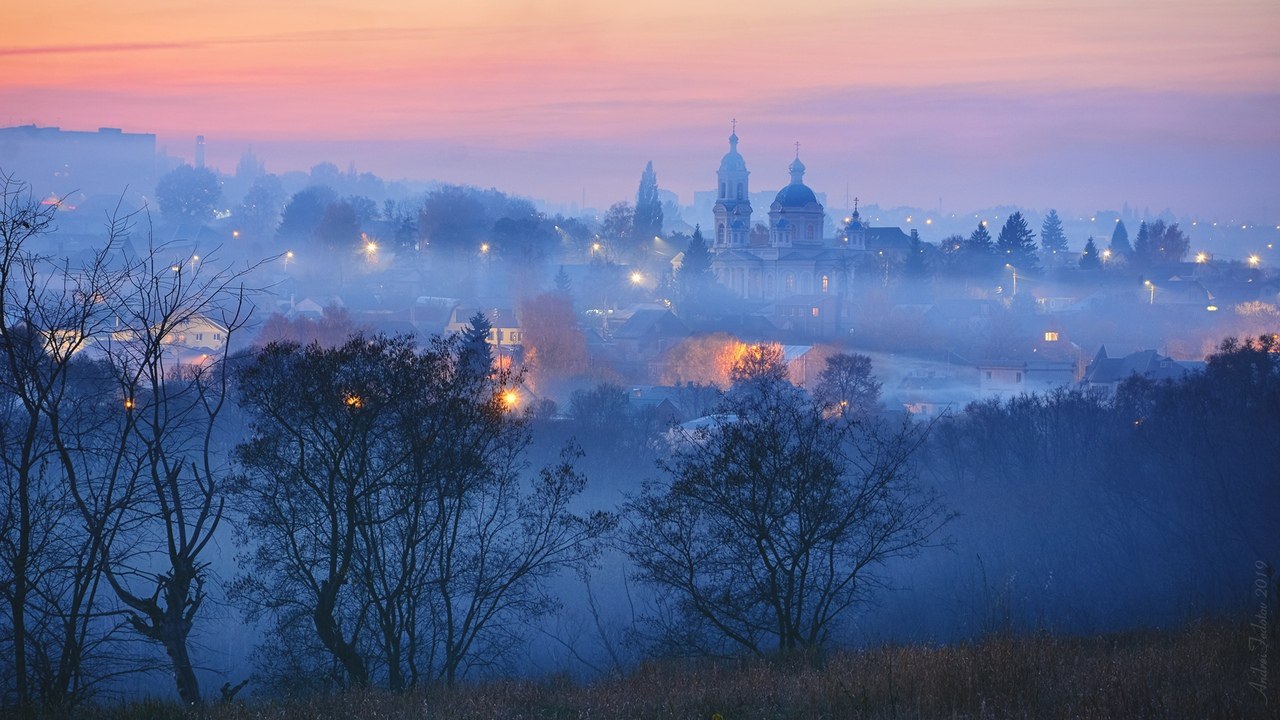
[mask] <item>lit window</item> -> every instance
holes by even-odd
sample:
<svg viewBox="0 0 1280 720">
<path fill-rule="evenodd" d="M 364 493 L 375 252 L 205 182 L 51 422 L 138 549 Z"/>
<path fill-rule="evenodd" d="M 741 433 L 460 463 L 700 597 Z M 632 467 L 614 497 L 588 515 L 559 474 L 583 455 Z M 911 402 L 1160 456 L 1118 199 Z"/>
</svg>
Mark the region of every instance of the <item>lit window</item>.
<svg viewBox="0 0 1280 720">
<path fill-rule="evenodd" d="M 1044 334 L 1044 340 L 1047 342 L 1057 342 L 1059 339 L 1059 333 L 1054 331 L 1046 331 Z"/>
<path fill-rule="evenodd" d="M 819 317 L 819 308 L 815 306 L 816 307 L 811 307 L 811 316 L 817 318 L 815 317 Z"/>
<path fill-rule="evenodd" d="M 793 274 L 789 273 L 785 277 L 785 287 L 788 292 L 794 292 L 795 286 L 795 278 Z"/>
<path fill-rule="evenodd" d="M 826 274 L 821 277 L 821 289 L 822 293 L 827 293 L 829 290 L 829 278 Z"/>
</svg>

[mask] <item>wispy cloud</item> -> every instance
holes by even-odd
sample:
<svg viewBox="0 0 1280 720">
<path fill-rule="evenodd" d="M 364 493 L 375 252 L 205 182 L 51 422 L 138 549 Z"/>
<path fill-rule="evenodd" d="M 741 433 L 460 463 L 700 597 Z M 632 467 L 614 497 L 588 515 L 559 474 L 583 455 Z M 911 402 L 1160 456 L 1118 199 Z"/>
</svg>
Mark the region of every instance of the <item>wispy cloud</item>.
<svg viewBox="0 0 1280 720">
<path fill-rule="evenodd" d="M 207 43 L 193 42 L 134 42 L 130 43 L 74 44 L 0 48 L 0 56 L 29 56 L 97 53 L 102 54 L 141 52 L 163 50 L 185 50 L 204 46 Z"/>
</svg>

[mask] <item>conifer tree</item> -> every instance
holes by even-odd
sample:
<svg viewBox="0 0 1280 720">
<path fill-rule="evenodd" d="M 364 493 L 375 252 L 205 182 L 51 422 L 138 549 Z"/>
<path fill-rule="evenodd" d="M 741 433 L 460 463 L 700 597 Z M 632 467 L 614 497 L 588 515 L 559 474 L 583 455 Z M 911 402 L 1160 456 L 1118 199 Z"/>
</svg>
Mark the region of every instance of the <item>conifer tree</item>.
<svg viewBox="0 0 1280 720">
<path fill-rule="evenodd" d="M 1001 230 L 996 242 L 997 257 L 1004 263 L 1011 265 L 1023 274 L 1031 274 L 1039 270 L 1039 266 L 1035 243 L 1035 234 L 1029 227 L 1021 212 L 1015 212 L 1009 216 Z"/>
<path fill-rule="evenodd" d="M 1112 235 L 1110 243 L 1110 250 L 1113 255 L 1126 256 L 1132 254 L 1133 249 L 1130 243 L 1128 233 L 1123 221 L 1118 221 Z"/>
<path fill-rule="evenodd" d="M 1041 235 L 1041 243 L 1047 258 L 1051 258 L 1056 254 L 1065 256 L 1068 250 L 1068 242 L 1063 230 L 1062 222 L 1055 209 L 1051 209 L 1043 220 Z"/>
<path fill-rule="evenodd" d="M 572 286 L 571 281 L 563 265 L 561 265 L 554 280 L 557 292 L 569 296 L 572 294 Z"/>
<path fill-rule="evenodd" d="M 707 292 L 716 282 L 715 277 L 711 269 L 711 256 L 699 226 L 697 226 L 684 253 L 683 261 L 676 274 L 675 280 L 676 300 L 682 315 L 690 316 L 700 301 L 705 300 Z"/>
<path fill-rule="evenodd" d="M 910 236 L 910 243 L 907 256 L 903 266 L 903 273 L 906 277 L 917 280 L 928 278 L 930 268 L 925 255 L 926 251 L 925 245 L 920 238 L 918 230 L 912 229 Z"/>
<path fill-rule="evenodd" d="M 1132 253 L 1133 258 L 1138 262 L 1142 264 L 1149 264 L 1153 258 L 1153 249 L 1150 228 L 1144 220 L 1140 225 L 1137 235 L 1133 244 Z"/>
<path fill-rule="evenodd" d="M 1100 269 L 1100 260 L 1097 248 L 1093 238 L 1089 237 L 1086 243 L 1084 252 L 1080 259 L 1079 263 L 1080 269 L 1091 270 Z"/>
<path fill-rule="evenodd" d="M 646 242 L 655 237 L 661 236 L 663 227 L 663 213 L 662 204 L 659 198 L 656 175 L 651 161 L 648 162 L 640 180 L 634 214 L 633 227 L 634 238 L 639 242 Z"/>
<path fill-rule="evenodd" d="M 959 253 L 961 266 L 968 275 L 985 275 L 994 269 L 996 256 L 995 249 L 990 233 L 984 223 L 979 223 L 975 230 L 963 243 Z"/>
</svg>

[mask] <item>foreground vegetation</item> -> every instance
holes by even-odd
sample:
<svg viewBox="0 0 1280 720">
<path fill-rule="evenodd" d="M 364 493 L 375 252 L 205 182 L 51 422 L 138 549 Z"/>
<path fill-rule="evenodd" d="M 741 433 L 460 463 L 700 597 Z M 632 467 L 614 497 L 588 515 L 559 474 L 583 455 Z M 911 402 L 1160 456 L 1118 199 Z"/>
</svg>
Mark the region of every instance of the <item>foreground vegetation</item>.
<svg viewBox="0 0 1280 720">
<path fill-rule="evenodd" d="M 1259 660 L 1247 641 L 1252 632 L 1245 622 L 1201 621 L 1175 631 L 1140 631 L 1082 638 L 1045 635 L 994 636 L 979 642 L 940 646 L 887 646 L 861 651 L 836 652 L 820 659 L 650 662 L 625 675 L 584 685 L 561 679 L 540 682 L 493 681 L 444 690 L 397 694 L 375 691 L 283 701 L 249 701 L 210 707 L 206 716 L 214 720 L 366 718 L 477 718 L 668 718 L 684 720 L 720 715 L 726 720 L 753 718 L 1224 718 L 1275 717 L 1280 704 L 1280 685 L 1272 674 L 1264 694 L 1251 686 L 1249 668 Z M 191 718 L 175 705 L 139 704 L 97 714 L 100 720 Z"/>
</svg>

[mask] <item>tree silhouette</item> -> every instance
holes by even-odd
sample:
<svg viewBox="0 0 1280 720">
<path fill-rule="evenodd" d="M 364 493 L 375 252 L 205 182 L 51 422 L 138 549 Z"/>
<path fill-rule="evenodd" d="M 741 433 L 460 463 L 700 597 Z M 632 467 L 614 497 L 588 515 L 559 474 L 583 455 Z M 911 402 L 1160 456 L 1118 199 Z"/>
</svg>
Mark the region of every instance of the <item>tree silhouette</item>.
<svg viewBox="0 0 1280 720">
<path fill-rule="evenodd" d="M 1060 255 L 1064 257 L 1068 250 L 1068 242 L 1063 230 L 1063 224 L 1055 209 L 1051 209 L 1047 214 L 1042 222 L 1041 239 L 1041 244 L 1047 258 L 1051 258 L 1055 255 Z"/>
<path fill-rule="evenodd" d="M 663 210 L 661 201 L 658 195 L 658 187 L 652 161 L 648 162 L 640 180 L 634 212 L 633 229 L 634 238 L 637 243 L 647 243 L 655 237 L 661 236 L 663 227 Z"/>
<path fill-rule="evenodd" d="M 1086 270 L 1095 270 L 1101 267 L 1099 253 L 1093 238 L 1089 237 L 1086 243 L 1084 251 L 1079 261 L 1079 268 Z"/>
<path fill-rule="evenodd" d="M 1029 227 L 1021 212 L 1014 212 L 1007 219 L 996 241 L 996 255 L 999 260 L 1016 268 L 1019 272 L 1030 275 L 1038 271 L 1039 267 L 1035 243 L 1035 234 Z"/>
<path fill-rule="evenodd" d="M 878 580 L 877 569 L 892 558 L 913 556 L 932 543 L 949 517 L 932 494 L 918 489 L 911 460 L 924 435 L 908 426 L 894 432 L 826 418 L 822 409 L 784 379 L 766 375 L 749 379 L 750 389 L 735 388 L 718 410 L 717 424 L 682 436 L 670 459 L 661 463 L 667 479 L 649 486 L 624 508 L 632 521 L 623 545 L 635 566 L 634 577 L 657 591 L 657 611 L 645 619 L 668 649 L 719 654 L 734 649 L 761 655 L 821 647 L 830 639 L 834 625 L 849 609 L 867 601 Z"/>
<path fill-rule="evenodd" d="M 176 222 L 188 222 L 205 223 L 212 219 L 212 213 L 221 197 L 221 188 L 216 175 L 208 168 L 197 168 L 184 164 L 161 177 L 156 188 L 156 195 L 161 211 L 166 219 Z"/>
<path fill-rule="evenodd" d="M 1111 237 L 1109 249 L 1113 255 L 1120 256 L 1130 256 L 1134 250 L 1130 244 L 1128 233 L 1123 221 L 1118 221 Z"/>
</svg>

